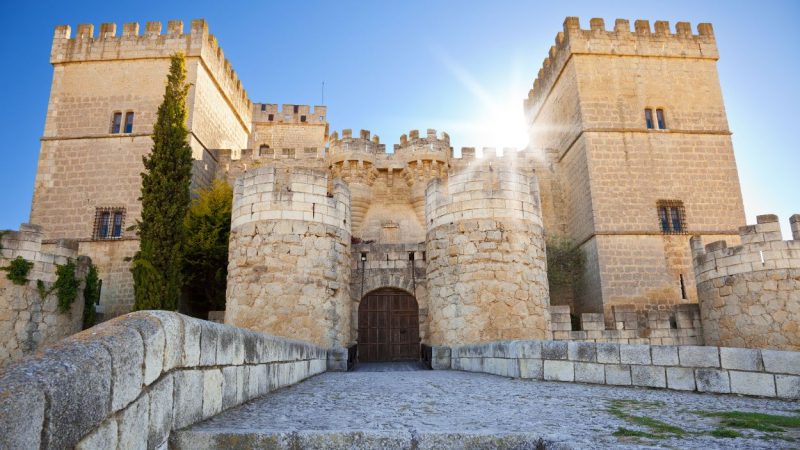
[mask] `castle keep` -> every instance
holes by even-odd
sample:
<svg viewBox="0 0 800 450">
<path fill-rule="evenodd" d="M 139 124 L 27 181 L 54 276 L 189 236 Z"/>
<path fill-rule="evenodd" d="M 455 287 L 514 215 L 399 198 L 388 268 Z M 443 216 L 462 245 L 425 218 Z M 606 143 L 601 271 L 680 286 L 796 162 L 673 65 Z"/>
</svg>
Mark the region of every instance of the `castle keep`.
<svg viewBox="0 0 800 450">
<path fill-rule="evenodd" d="M 798 240 L 781 242 L 776 219 L 760 218 L 754 229 L 746 227 L 741 191 L 717 70 L 718 50 L 711 25 L 678 23 L 674 33 L 667 22 L 618 21 L 607 31 L 603 19 L 593 19 L 586 30 L 573 17 L 567 18 L 523 103 L 530 139 L 524 149 L 464 148 L 455 153 L 446 132 L 412 130 L 390 148 L 368 130 L 329 131 L 326 106 L 252 103 L 205 21 L 169 22 L 165 34 L 160 23 L 124 24 L 120 35 L 113 24 L 56 27 L 50 59 L 54 72 L 31 210 L 31 223 L 42 226 L 38 250 L 51 253 L 66 245 L 91 258 L 104 282 L 100 304 L 106 319 L 130 312 L 134 286 L 127 259 L 139 248 L 136 234 L 126 229 L 139 217 L 141 157 L 151 149 L 151 130 L 163 93 L 171 53 L 185 52 L 190 90 L 187 101 L 189 137 L 194 159 L 193 188 L 220 178 L 234 187 L 225 323 L 330 348 L 357 345 L 361 360 L 419 359 L 420 345 L 453 346 L 508 340 L 556 340 L 687 345 L 700 344 L 799 349 Z M 586 269 L 571 287 L 551 290 L 547 277 L 546 240 L 555 236 L 568 238 L 587 255 Z M 702 253 L 700 241 L 717 242 Z M 775 295 L 764 297 L 756 282 Z M 759 325 L 743 334 L 741 325 Z M 726 262 L 727 272 L 711 261 Z"/>
</svg>

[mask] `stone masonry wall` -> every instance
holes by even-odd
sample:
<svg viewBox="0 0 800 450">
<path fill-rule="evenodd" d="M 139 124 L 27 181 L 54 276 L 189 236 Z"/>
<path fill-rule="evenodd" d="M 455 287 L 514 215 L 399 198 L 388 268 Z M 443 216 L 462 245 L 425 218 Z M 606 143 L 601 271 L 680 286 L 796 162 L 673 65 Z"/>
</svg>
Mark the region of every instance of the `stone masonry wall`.
<svg viewBox="0 0 800 450">
<path fill-rule="evenodd" d="M 694 257 L 695 275 L 706 344 L 732 347 L 765 348 L 784 350 L 800 350 L 800 215 L 794 215 L 790 218 L 793 240 L 783 241 L 778 217 L 774 215 L 757 216 L 757 224 L 740 228 L 741 245 L 728 248 L 725 241 L 709 243 L 703 250 L 702 239 L 692 238 L 692 252 Z"/>
<path fill-rule="evenodd" d="M 435 346 L 485 342 L 506 339 L 551 339 L 549 303 L 544 244 L 536 180 L 507 165 L 469 167 L 450 175 L 446 190 L 444 181 L 438 178 L 428 183 L 426 208 L 429 311 L 430 345 Z"/>
<path fill-rule="evenodd" d="M 549 341 L 514 341 L 510 342 L 496 342 L 437 350 L 441 353 L 450 352 L 450 368 L 457 370 L 488 373 L 515 378 L 653 388 L 793 399 L 800 399 L 800 352 L 694 346 L 660 346 L 605 343 Z"/>
<path fill-rule="evenodd" d="M 84 331 L 17 363 L 0 368 L 0 448 L 9 449 L 153 449 L 166 449 L 171 431 L 186 427 L 255 398 L 326 371 L 326 350 L 308 344 L 196 319 L 167 311 L 147 311 L 129 314 Z"/>
<path fill-rule="evenodd" d="M 347 346 L 352 343 L 350 333 L 350 274 L 351 270 L 350 191 L 342 180 L 334 180 L 332 194 L 327 194 L 328 178 L 325 172 L 309 169 L 295 168 L 291 170 L 289 184 L 278 185 L 274 166 L 246 171 L 244 179 L 237 180 L 234 191 L 225 323 L 313 343 L 326 348 Z"/>
<path fill-rule="evenodd" d="M 57 278 L 56 273 L 57 265 L 64 265 L 71 259 L 76 265 L 76 276 L 81 280 L 85 280 L 92 262 L 90 258 L 78 256 L 78 243 L 73 241 L 60 240 L 52 246 L 52 253 L 42 253 L 42 227 L 36 225 L 22 224 L 19 231 L 4 232 L 0 238 L 0 267 L 7 267 L 11 261 L 19 256 L 34 264 L 26 277 L 28 281 L 25 285 L 17 285 L 5 277 L 8 272 L 0 272 L 0 365 L 16 360 L 43 347 L 54 343 L 65 337 L 80 331 L 82 327 L 84 305 L 83 294 L 84 283 L 79 287 L 78 294 L 68 313 L 63 314 L 58 311 L 57 292 L 52 292 L 43 299 L 37 287 L 37 280 L 41 280 L 48 291 Z"/>
</svg>

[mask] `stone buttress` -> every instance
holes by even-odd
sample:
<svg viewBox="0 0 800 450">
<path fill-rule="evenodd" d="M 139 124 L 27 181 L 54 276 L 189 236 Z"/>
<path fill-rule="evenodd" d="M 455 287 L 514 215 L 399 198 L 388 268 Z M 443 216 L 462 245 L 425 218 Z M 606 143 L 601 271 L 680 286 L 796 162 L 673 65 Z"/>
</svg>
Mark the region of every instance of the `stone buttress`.
<svg viewBox="0 0 800 450">
<path fill-rule="evenodd" d="M 447 184 L 439 177 L 428 182 L 426 208 L 430 344 L 436 346 L 524 339 L 551 339 L 548 287 L 542 224 L 536 179 L 523 174 L 521 169 L 502 164 L 493 166 L 489 164 L 461 169 L 451 174 Z"/>
<path fill-rule="evenodd" d="M 235 184 L 229 263 L 225 323 L 262 332 L 313 343 L 322 347 L 342 347 L 349 344 L 349 302 L 350 254 L 351 236 L 350 191 L 346 183 L 339 179 L 333 180 L 332 194 L 328 192 L 328 177 L 324 171 L 298 168 L 291 169 L 288 184 L 280 185 L 276 180 L 276 169 L 271 166 L 248 171 Z"/>
</svg>

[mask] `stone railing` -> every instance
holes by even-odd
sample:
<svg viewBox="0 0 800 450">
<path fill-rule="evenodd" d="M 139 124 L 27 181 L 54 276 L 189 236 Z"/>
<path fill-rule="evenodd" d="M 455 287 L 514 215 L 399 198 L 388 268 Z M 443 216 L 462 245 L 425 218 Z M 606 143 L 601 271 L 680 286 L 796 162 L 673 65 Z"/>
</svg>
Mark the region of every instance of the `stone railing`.
<svg viewBox="0 0 800 450">
<path fill-rule="evenodd" d="M 326 371 L 327 350 L 312 345 L 187 317 L 176 313 L 160 311 L 147 311 L 129 314 L 76 334 L 43 351 L 0 369 L 0 449 L 63 449 L 165 448 L 171 431 L 191 425 L 259 396 Z"/>
<path fill-rule="evenodd" d="M 665 389 L 800 399 L 800 352 L 697 346 L 660 346 L 581 342 L 549 341 L 505 341 L 451 348 L 450 369 L 487 373 L 515 378 L 625 386 L 636 386 Z"/>
</svg>

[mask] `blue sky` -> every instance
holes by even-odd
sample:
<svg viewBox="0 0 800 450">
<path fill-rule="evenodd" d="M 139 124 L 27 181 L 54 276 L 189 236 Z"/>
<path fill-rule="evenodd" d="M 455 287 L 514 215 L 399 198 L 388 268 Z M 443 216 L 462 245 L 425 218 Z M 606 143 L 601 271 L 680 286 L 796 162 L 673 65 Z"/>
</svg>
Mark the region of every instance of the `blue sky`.
<svg viewBox="0 0 800 450">
<path fill-rule="evenodd" d="M 162 21 L 183 20 L 187 30 L 192 19 L 205 18 L 254 102 L 319 104 L 323 80 L 331 130 L 366 128 L 379 135 L 388 148 L 410 130 L 432 128 L 450 133 L 452 146 L 525 146 L 525 131 L 522 125 L 522 101 L 566 16 L 579 16 L 583 28 L 588 28 L 590 18 L 602 17 L 609 29 L 616 18 L 662 20 L 691 23 L 712 22 L 721 54 L 718 67 L 738 164 L 748 222 L 753 223 L 757 214 L 777 213 L 788 238 L 788 216 L 800 212 L 800 147 L 795 136 L 800 123 L 800 44 L 800 2 L 671 1 L 557 2 L 512 1 L 348 2 L 219 2 L 212 1 L 126 2 L 23 2 L 7 0 L 0 3 L 0 37 L 7 63 L 0 72 L 0 129 L 4 138 L 0 153 L 0 229 L 14 229 L 28 220 L 37 160 L 53 69 L 48 60 L 54 25 L 94 23 L 96 32 L 102 22 L 129 22 Z"/>
</svg>

